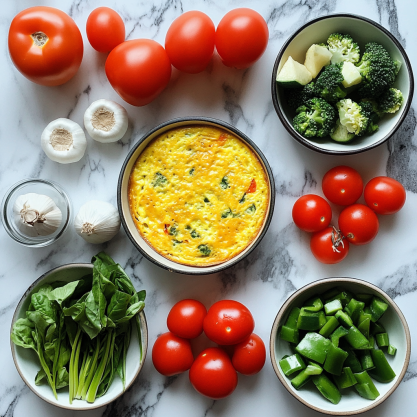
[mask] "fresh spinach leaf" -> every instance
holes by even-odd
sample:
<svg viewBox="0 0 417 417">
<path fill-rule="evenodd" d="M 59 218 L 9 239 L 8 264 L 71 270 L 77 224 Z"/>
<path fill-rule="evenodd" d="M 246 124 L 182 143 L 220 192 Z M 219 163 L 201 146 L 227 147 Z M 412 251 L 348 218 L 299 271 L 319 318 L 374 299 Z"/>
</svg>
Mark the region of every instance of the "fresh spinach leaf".
<svg viewBox="0 0 417 417">
<path fill-rule="evenodd" d="M 116 291 L 112 297 L 110 302 L 107 308 L 107 316 L 114 322 L 115 322 L 125 316 L 131 297 L 129 294 L 120 291 Z"/>
<path fill-rule="evenodd" d="M 51 301 L 55 301 L 61 306 L 63 302 L 70 298 L 74 293 L 75 290 L 79 283 L 79 281 L 72 281 L 74 282 L 70 282 L 64 286 L 56 288 L 52 291 L 47 294 L 48 299 Z"/>
<path fill-rule="evenodd" d="M 192 230 L 191 234 L 190 232 L 191 238 L 196 239 L 194 238 L 198 238 L 200 237 L 199 233 L 195 230 Z"/>
<path fill-rule="evenodd" d="M 253 204 L 249 206 L 245 211 L 245 212 L 249 214 L 253 214 L 256 210 L 256 208 L 255 204 Z"/>
</svg>

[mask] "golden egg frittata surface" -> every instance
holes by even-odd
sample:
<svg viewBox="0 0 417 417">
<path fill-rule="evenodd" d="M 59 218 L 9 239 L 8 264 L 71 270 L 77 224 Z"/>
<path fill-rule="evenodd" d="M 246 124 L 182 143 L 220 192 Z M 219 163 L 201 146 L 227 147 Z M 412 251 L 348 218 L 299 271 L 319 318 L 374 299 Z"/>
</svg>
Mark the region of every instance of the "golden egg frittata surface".
<svg viewBox="0 0 417 417">
<path fill-rule="evenodd" d="M 266 174 L 258 158 L 243 141 L 226 131 L 212 126 L 189 126 L 170 130 L 153 140 L 140 155 L 135 164 L 130 177 L 129 186 L 129 201 L 131 214 L 138 229 L 144 239 L 158 252 L 165 257 L 179 263 L 195 266 L 207 266 L 227 261 L 245 249 L 257 235 L 262 226 L 267 211 L 269 199 L 269 187 Z"/>
</svg>

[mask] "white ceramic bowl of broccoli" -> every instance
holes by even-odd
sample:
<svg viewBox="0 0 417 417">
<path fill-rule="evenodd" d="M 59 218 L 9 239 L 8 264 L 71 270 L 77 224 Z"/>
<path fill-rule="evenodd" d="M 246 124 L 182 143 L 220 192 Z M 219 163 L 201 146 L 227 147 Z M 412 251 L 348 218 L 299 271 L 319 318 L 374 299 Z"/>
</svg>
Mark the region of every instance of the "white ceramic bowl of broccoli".
<svg viewBox="0 0 417 417">
<path fill-rule="evenodd" d="M 353 154 L 374 148 L 389 139 L 398 129 L 406 116 L 411 104 L 414 88 L 413 74 L 410 62 L 404 49 L 396 38 L 386 29 L 377 23 L 365 17 L 348 14 L 335 14 L 318 18 L 307 23 L 298 29 L 284 44 L 276 59 L 273 70 L 271 84 L 273 104 L 282 123 L 287 130 L 297 141 L 311 149 L 323 153 L 336 155 Z M 332 34 L 340 34 L 335 37 L 329 38 Z"/>
</svg>

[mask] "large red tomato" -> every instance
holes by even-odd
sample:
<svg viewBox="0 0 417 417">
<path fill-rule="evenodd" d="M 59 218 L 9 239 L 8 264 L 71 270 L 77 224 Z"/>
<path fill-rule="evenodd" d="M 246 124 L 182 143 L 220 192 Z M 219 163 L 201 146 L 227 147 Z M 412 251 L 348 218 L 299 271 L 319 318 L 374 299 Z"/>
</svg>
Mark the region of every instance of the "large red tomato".
<svg viewBox="0 0 417 417">
<path fill-rule="evenodd" d="M 184 299 L 175 304 L 170 311 L 167 318 L 167 326 L 169 330 L 178 336 L 187 339 L 197 338 L 203 331 L 203 320 L 207 313 L 205 306 L 199 301 L 191 299 Z"/>
<path fill-rule="evenodd" d="M 158 43 L 152 40 L 146 39 L 139 39 L 123 42 L 111 51 L 106 61 L 105 68 L 106 74 L 110 83 L 123 100 L 134 106 L 143 106 L 149 103 L 153 100 L 162 92 L 169 82 L 171 74 L 171 64 L 165 49 Z"/>
<path fill-rule="evenodd" d="M 99 52 L 105 53 L 110 51 L 125 40 L 125 26 L 123 21 L 119 14 L 111 8 L 105 7 L 98 7 L 91 12 L 87 20 L 86 27 L 86 31 L 88 39 L 92 47 Z"/>
<path fill-rule="evenodd" d="M 254 328 L 255 324 L 253 317 L 249 310 L 242 304 L 233 300 L 223 300 L 215 303 L 210 307 L 203 323 L 204 332 L 209 339 L 220 345 L 233 345 L 241 342 L 251 334 Z"/>
<path fill-rule="evenodd" d="M 322 230 L 328 226 L 332 218 L 332 211 L 328 202 L 320 196 L 312 194 L 308 194 L 299 198 L 295 203 L 292 210 L 292 214 L 293 220 L 297 227 L 306 232 L 316 232 Z"/>
<path fill-rule="evenodd" d="M 155 367 L 158 372 L 166 376 L 172 376 L 187 371 L 191 366 L 194 360 L 189 340 L 184 339 L 177 336 L 170 332 L 168 332 L 159 336 L 155 342 L 152 351 L 152 360 Z"/>
<path fill-rule="evenodd" d="M 190 381 L 196 390 L 203 395 L 213 399 L 219 399 L 224 398 L 231 394 L 236 388 L 238 380 L 237 374 L 228 355 L 221 348 L 208 348 L 199 354 L 192 365 L 189 374 Z"/>
<path fill-rule="evenodd" d="M 71 79 L 79 69 L 83 55 L 83 42 L 81 34 L 73 19 L 62 11 L 55 8 L 43 6 L 27 8 L 15 16 L 10 26 L 8 38 L 8 47 L 11 58 L 15 66 L 26 78 L 40 85 L 51 86 L 61 85 Z"/>
<path fill-rule="evenodd" d="M 265 346 L 261 338 L 255 334 L 251 334 L 247 339 L 235 346 L 232 358 L 232 363 L 236 371 L 245 375 L 252 375 L 258 373 L 263 368 L 266 358 L 266 351 Z"/>
<path fill-rule="evenodd" d="M 214 51 L 215 37 L 215 27 L 211 19 L 205 14 L 199 11 L 190 11 L 183 14 L 172 22 L 165 39 L 165 48 L 173 66 L 179 70 L 188 73 L 197 73 L 203 71 L 210 61 Z"/>
<path fill-rule="evenodd" d="M 262 16 L 254 10 L 247 8 L 237 8 L 227 13 L 222 19 L 217 27 L 215 39 L 216 48 L 223 62 L 227 66 L 242 69 L 247 68 L 255 63 L 263 54 L 267 46 L 269 34 L 268 27 Z"/>
</svg>

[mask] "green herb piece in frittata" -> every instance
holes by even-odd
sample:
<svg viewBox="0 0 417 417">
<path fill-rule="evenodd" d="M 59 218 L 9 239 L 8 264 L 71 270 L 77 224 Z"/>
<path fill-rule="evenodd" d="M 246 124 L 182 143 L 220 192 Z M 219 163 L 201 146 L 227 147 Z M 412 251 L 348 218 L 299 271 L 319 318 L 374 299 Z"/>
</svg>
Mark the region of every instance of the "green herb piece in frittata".
<svg viewBox="0 0 417 417">
<path fill-rule="evenodd" d="M 189 175 L 192 176 L 194 174 L 195 170 L 194 166 L 189 172 Z"/>
<path fill-rule="evenodd" d="M 256 208 L 255 204 L 253 204 L 249 206 L 245 211 L 245 212 L 249 214 L 253 214 L 256 210 Z"/>
<path fill-rule="evenodd" d="M 159 172 L 158 171 L 155 175 L 154 180 L 152 183 L 152 184 L 154 187 L 161 186 L 165 185 L 168 181 L 167 179 L 164 175 Z"/>
<path fill-rule="evenodd" d="M 195 230 L 192 230 L 192 232 L 190 234 L 193 239 L 198 238 L 200 237 L 199 233 Z"/>
<path fill-rule="evenodd" d="M 227 176 L 224 176 L 221 181 L 220 183 L 220 187 L 223 189 L 231 188 L 230 187 L 229 182 Z"/>
<path fill-rule="evenodd" d="M 209 203 L 211 201 L 206 197 L 204 197 L 204 201 L 205 203 Z"/>
<path fill-rule="evenodd" d="M 209 256 L 211 254 L 211 250 L 206 244 L 202 244 L 198 246 L 198 248 L 203 257 L 204 256 Z"/>
<path fill-rule="evenodd" d="M 170 227 L 169 230 L 169 235 L 174 236 L 176 236 L 178 233 L 177 227 L 178 226 L 174 225 Z"/>
<path fill-rule="evenodd" d="M 233 214 L 231 209 L 229 207 L 228 209 L 222 212 L 221 217 L 222 218 L 234 217 L 233 216 Z"/>
<path fill-rule="evenodd" d="M 239 203 L 243 203 L 245 201 L 246 193 L 244 193 L 242 197 L 239 201 Z"/>
<path fill-rule="evenodd" d="M 187 225 L 185 227 L 186 230 L 191 230 L 191 226 Z"/>
</svg>

